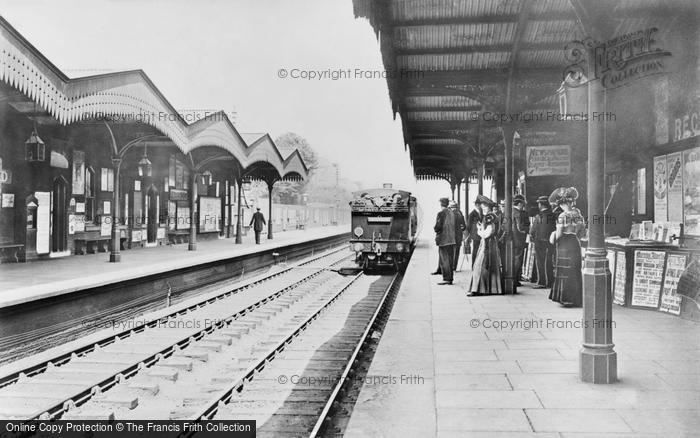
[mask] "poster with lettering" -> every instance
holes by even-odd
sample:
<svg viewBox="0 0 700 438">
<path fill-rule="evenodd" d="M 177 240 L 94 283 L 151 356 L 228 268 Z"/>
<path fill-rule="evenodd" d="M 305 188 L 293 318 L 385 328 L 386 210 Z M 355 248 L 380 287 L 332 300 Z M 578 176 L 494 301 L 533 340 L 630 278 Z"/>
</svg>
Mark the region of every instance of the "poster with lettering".
<svg viewBox="0 0 700 438">
<path fill-rule="evenodd" d="M 654 222 L 665 222 L 668 220 L 667 201 L 668 196 L 667 159 L 665 155 L 654 157 L 653 161 L 654 175 L 653 173 L 654 183 Z"/>
<path fill-rule="evenodd" d="M 642 307 L 657 308 L 659 304 L 666 254 L 662 251 L 635 250 L 634 269 L 634 274 L 632 290 L 632 298 L 631 305 Z"/>
<path fill-rule="evenodd" d="M 614 288 L 613 303 L 625 306 L 626 271 L 626 255 L 624 251 L 616 251 L 614 282 Z"/>
<path fill-rule="evenodd" d="M 80 195 L 84 194 L 85 190 L 85 152 L 76 150 L 73 153 L 72 193 L 75 195 Z"/>
<path fill-rule="evenodd" d="M 662 311 L 674 314 L 679 316 L 681 305 L 682 297 L 677 294 L 678 281 L 682 273 L 686 266 L 687 260 L 687 255 L 683 254 L 669 254 L 667 259 L 660 309 Z"/>
<path fill-rule="evenodd" d="M 220 231 L 221 207 L 221 202 L 220 198 L 214 197 L 205 197 L 201 196 L 199 199 L 199 232 L 216 232 Z"/>
<path fill-rule="evenodd" d="M 700 236 L 700 147 L 683 151 L 683 187 L 684 233 L 688 235 Z"/>
<path fill-rule="evenodd" d="M 683 222 L 683 185 L 682 153 L 678 152 L 667 155 L 668 194 L 668 221 L 673 222 Z"/>
<path fill-rule="evenodd" d="M 561 145 L 557 146 L 530 146 L 526 148 L 527 176 L 565 175 L 569 175 L 571 166 L 570 157 L 570 146 L 566 145 Z"/>
</svg>

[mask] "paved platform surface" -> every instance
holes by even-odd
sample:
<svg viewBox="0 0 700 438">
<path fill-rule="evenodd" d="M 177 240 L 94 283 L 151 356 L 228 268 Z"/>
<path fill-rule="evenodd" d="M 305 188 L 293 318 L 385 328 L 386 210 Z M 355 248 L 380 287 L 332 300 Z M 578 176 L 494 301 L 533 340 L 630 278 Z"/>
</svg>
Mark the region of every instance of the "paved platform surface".
<svg viewBox="0 0 700 438">
<path fill-rule="evenodd" d="M 244 237 L 242 244 L 235 245 L 233 238 L 197 241 L 197 251 L 188 251 L 188 244 L 168 245 L 120 251 L 123 259 L 118 263 L 109 263 L 109 253 L 67 256 L 69 257 L 12 264 L 0 264 L 0 307 L 72 292 L 88 288 L 190 266 L 261 251 L 272 250 L 281 246 L 298 243 L 348 232 L 348 225 L 340 225 L 282 232 L 276 234 L 272 240 L 266 239 L 266 233 L 261 238 L 261 244 L 256 246 L 252 233 Z"/>
<path fill-rule="evenodd" d="M 502 296 L 466 297 L 466 272 L 458 272 L 454 286 L 439 286 L 440 277 L 428 275 L 437 264 L 437 249 L 425 238 L 419 242 L 367 376 L 393 376 L 389 384 L 372 384 L 366 379 L 346 431 L 346 437 L 377 436 L 381 437 L 430 436 L 451 437 L 700 437 L 700 325 L 665 314 L 614 306 L 614 347 L 618 355 L 619 383 L 608 385 L 583 384 L 578 378 L 578 356 L 582 335 L 581 329 L 571 326 L 582 319 L 582 309 L 563 308 L 547 299 L 548 290 L 519 288 L 519 295 Z M 493 327 L 496 321 L 514 325 L 500 330 Z"/>
</svg>

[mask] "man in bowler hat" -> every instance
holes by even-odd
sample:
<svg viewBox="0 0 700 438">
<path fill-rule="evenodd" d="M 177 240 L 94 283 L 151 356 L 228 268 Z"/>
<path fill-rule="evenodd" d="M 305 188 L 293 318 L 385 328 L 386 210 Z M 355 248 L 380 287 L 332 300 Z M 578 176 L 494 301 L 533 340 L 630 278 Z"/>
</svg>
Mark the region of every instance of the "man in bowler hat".
<svg viewBox="0 0 700 438">
<path fill-rule="evenodd" d="M 263 214 L 258 207 L 256 212 L 253 215 L 251 219 L 250 226 L 252 226 L 255 234 L 255 243 L 260 245 L 260 235 L 266 222 Z"/>
<path fill-rule="evenodd" d="M 530 231 L 530 236 L 531 240 L 534 244 L 535 256 L 535 264 L 537 272 L 537 278 L 538 288 L 542 288 L 551 287 L 554 281 L 554 272 L 553 261 L 554 247 L 549 240 L 551 233 L 556 230 L 556 215 L 553 213 L 547 196 L 540 196 L 537 200 L 539 211 L 533 221 Z"/>
<path fill-rule="evenodd" d="M 449 202 L 449 198 L 440 198 L 441 209 L 437 216 L 434 228 L 436 235 L 436 244 L 439 249 L 439 258 L 440 270 L 444 279 L 439 285 L 453 284 L 453 263 L 455 240 L 455 216 L 453 211 L 448 208 Z"/>
</svg>

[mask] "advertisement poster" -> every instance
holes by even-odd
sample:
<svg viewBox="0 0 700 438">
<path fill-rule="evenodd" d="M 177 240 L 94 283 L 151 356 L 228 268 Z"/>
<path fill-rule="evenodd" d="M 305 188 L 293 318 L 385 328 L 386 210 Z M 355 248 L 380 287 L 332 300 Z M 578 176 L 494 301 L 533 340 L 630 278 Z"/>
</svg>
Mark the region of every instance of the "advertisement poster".
<svg viewBox="0 0 700 438">
<path fill-rule="evenodd" d="M 199 197 L 199 232 L 216 232 L 220 231 L 221 207 L 221 199 L 214 197 Z"/>
<path fill-rule="evenodd" d="M 695 148 L 683 152 L 683 189 L 684 231 L 686 235 L 700 236 L 700 148 Z"/>
<path fill-rule="evenodd" d="M 617 251 L 615 270 L 613 303 L 625 306 L 626 271 L 626 256 L 624 251 Z"/>
<path fill-rule="evenodd" d="M 76 150 L 73 153 L 73 164 L 72 187 L 72 194 L 84 194 L 85 190 L 85 152 Z"/>
<path fill-rule="evenodd" d="M 569 175 L 571 166 L 570 157 L 570 146 L 566 145 L 560 146 L 530 146 L 526 148 L 527 176 L 565 175 Z"/>
<path fill-rule="evenodd" d="M 679 152 L 667 155 L 668 195 L 668 221 L 675 222 L 683 222 L 683 183 L 682 154 Z"/>
<path fill-rule="evenodd" d="M 668 200 L 668 191 L 667 156 L 661 156 L 655 157 L 653 161 L 654 181 L 654 222 L 666 222 L 668 218 L 667 204 Z"/>
<path fill-rule="evenodd" d="M 37 208 L 36 239 L 36 248 L 37 254 L 47 254 L 50 250 L 49 246 L 50 240 L 50 218 L 51 192 L 35 192 L 35 196 L 38 204 Z"/>
<path fill-rule="evenodd" d="M 687 260 L 687 255 L 683 254 L 669 254 L 667 261 L 663 288 L 661 300 L 660 310 L 666 312 L 679 315 L 681 306 L 682 297 L 676 293 L 679 279 L 686 266 Z"/>
<path fill-rule="evenodd" d="M 632 306 L 656 308 L 659 304 L 666 253 L 662 251 L 655 251 L 635 250 L 634 273 L 632 291 Z"/>
</svg>

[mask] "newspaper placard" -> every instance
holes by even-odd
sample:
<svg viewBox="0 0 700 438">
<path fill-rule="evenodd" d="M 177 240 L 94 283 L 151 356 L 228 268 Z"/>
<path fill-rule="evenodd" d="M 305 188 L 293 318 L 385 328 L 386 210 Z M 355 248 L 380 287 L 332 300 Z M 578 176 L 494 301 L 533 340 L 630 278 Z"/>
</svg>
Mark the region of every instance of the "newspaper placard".
<svg viewBox="0 0 700 438">
<path fill-rule="evenodd" d="M 624 251 L 616 251 L 616 257 L 614 281 L 614 288 L 613 303 L 625 306 L 626 269 L 626 255 Z"/>
<path fill-rule="evenodd" d="M 527 176 L 567 175 L 569 175 L 571 166 L 570 153 L 570 146 L 566 145 L 560 145 L 556 146 L 530 146 L 526 148 Z"/>
<path fill-rule="evenodd" d="M 661 251 L 635 250 L 634 269 L 634 274 L 632 290 L 632 298 L 631 305 L 642 307 L 657 308 L 659 304 L 666 254 L 665 252 Z"/>
<path fill-rule="evenodd" d="M 676 293 L 679 279 L 686 266 L 687 260 L 687 255 L 683 254 L 669 254 L 667 259 L 665 272 L 663 289 L 661 299 L 660 311 L 666 312 L 679 315 L 681 306 L 682 297 Z"/>
</svg>

